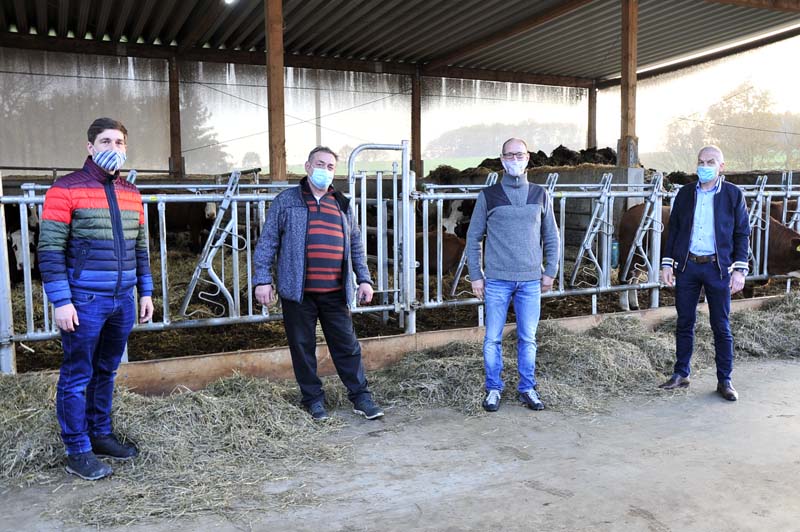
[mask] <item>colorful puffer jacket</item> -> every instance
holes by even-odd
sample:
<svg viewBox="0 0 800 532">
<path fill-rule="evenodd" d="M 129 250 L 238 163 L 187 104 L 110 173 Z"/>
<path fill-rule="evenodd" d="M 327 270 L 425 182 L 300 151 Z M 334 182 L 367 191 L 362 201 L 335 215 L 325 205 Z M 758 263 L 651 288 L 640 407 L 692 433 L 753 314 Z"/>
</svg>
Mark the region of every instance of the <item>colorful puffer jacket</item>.
<svg viewBox="0 0 800 532">
<path fill-rule="evenodd" d="M 47 192 L 42 213 L 38 257 L 45 292 L 56 308 L 71 303 L 72 292 L 85 292 L 106 295 L 124 294 L 137 284 L 139 297 L 152 295 L 153 282 L 150 272 L 141 196 L 135 186 L 120 178 L 118 173 L 111 177 L 88 157 L 82 169 L 58 179 Z"/>
</svg>

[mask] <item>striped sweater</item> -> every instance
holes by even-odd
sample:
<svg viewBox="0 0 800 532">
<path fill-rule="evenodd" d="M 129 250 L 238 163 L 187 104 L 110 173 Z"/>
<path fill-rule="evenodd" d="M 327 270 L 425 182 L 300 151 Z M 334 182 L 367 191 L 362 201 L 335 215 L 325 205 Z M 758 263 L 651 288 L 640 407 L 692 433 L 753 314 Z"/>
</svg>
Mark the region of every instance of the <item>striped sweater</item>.
<svg viewBox="0 0 800 532">
<path fill-rule="evenodd" d="M 325 293 L 342 289 L 342 268 L 344 256 L 344 236 L 339 206 L 332 193 L 328 193 L 320 198 L 319 203 L 309 191 L 303 190 L 303 197 L 308 207 L 308 230 L 306 246 L 306 258 L 307 262 L 304 291 L 309 292 Z"/>
<path fill-rule="evenodd" d="M 72 291 L 111 295 L 124 294 L 136 284 L 140 297 L 151 295 L 153 286 L 150 272 L 141 196 L 135 186 L 119 178 L 119 172 L 111 177 L 88 157 L 82 169 L 58 179 L 47 192 L 43 209 L 38 250 L 38 258 L 45 292 L 54 306 L 59 307 L 71 303 Z"/>
</svg>

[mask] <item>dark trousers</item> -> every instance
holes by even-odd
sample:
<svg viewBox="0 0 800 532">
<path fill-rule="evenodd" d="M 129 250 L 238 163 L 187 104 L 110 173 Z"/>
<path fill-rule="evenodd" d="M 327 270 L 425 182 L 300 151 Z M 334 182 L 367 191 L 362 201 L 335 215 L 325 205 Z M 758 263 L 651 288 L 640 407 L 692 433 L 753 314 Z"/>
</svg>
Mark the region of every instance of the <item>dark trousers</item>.
<svg viewBox="0 0 800 532">
<path fill-rule="evenodd" d="M 74 331 L 61 333 L 64 357 L 60 370 L 56 399 L 57 417 L 61 427 L 61 434 L 68 456 L 92 450 L 89 438 L 112 433 L 111 415 L 114 380 L 129 334 L 135 322 L 135 307 L 133 291 L 116 296 L 108 296 L 80 293 L 73 293 L 72 301 L 78 314 L 79 324 Z"/>
<path fill-rule="evenodd" d="M 348 391 L 348 398 L 354 403 L 369 392 L 362 361 L 360 346 L 356 337 L 349 308 L 346 304 L 344 292 L 340 291 L 325 293 L 305 292 L 301 303 L 282 299 L 283 321 L 292 359 L 294 372 L 302 394 L 302 403 L 306 406 L 325 399 L 322 384 L 317 374 L 316 341 L 316 323 L 319 318 L 330 354 L 338 375 Z"/>
<path fill-rule="evenodd" d="M 726 272 L 720 273 L 718 266 L 713 262 L 698 264 L 688 261 L 684 271 L 677 274 L 675 288 L 675 302 L 677 313 L 676 338 L 676 361 L 674 372 L 686 377 L 691 373 L 690 363 L 693 351 L 696 311 L 701 288 L 705 291 L 710 317 L 710 323 L 714 336 L 715 358 L 718 382 L 730 381 L 733 367 L 733 339 L 729 324 L 730 302 L 730 275 Z"/>
</svg>

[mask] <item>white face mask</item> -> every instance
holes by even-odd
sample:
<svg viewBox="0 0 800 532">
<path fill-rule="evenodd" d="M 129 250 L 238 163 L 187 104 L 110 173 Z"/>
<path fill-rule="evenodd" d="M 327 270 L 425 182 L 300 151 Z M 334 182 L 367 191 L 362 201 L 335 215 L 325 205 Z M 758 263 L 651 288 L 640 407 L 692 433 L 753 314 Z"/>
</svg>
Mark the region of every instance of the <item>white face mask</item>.
<svg viewBox="0 0 800 532">
<path fill-rule="evenodd" d="M 502 164 L 507 174 L 514 177 L 518 177 L 524 174 L 526 170 L 527 166 L 528 160 L 517 160 L 515 159 L 511 160 L 501 159 Z"/>
</svg>

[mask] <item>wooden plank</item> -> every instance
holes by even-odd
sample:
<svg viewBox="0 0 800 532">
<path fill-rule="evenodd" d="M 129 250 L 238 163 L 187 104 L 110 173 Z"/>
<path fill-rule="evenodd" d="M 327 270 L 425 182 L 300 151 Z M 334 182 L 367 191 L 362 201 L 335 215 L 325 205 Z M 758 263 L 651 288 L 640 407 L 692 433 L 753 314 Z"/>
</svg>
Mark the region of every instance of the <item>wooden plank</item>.
<svg viewBox="0 0 800 532">
<path fill-rule="evenodd" d="M 428 67 L 432 69 L 451 65 L 459 59 L 476 52 L 512 38 L 520 34 L 528 31 L 569 13 L 589 3 L 594 0 L 567 0 L 529 18 L 523 20 L 507 29 L 492 36 L 483 37 L 429 62 Z M 504 14 L 500 16 L 508 16 Z"/>
<path fill-rule="evenodd" d="M 587 134 L 587 148 L 597 148 L 597 139 L 596 135 L 597 131 L 597 90 L 594 85 L 588 88 L 588 101 Z"/>
<path fill-rule="evenodd" d="M 168 63 L 169 85 L 169 105 L 170 127 L 170 155 L 169 164 L 171 176 L 179 178 L 184 177 L 183 172 L 184 167 L 183 163 L 182 150 L 180 109 L 180 62 L 174 57 L 169 59 Z"/>
<path fill-rule="evenodd" d="M 282 0 L 265 0 L 265 16 L 267 39 L 267 79 L 270 176 L 273 181 L 282 181 L 286 179 L 285 122 L 284 91 L 284 61 Z"/>
<path fill-rule="evenodd" d="M 800 13 L 800 0 L 705 0 L 709 2 L 736 5 L 740 6 L 779 11 L 794 13 Z"/>
<path fill-rule="evenodd" d="M 424 172 L 421 150 L 421 101 L 422 97 L 421 76 L 418 70 L 411 78 L 412 93 L 411 104 L 411 145 L 412 151 L 411 155 L 413 166 L 412 168 L 416 173 L 418 179 L 424 177 L 423 170 Z"/>
<path fill-rule="evenodd" d="M 638 158 L 633 148 L 636 138 L 636 90 L 637 76 L 636 72 L 637 64 L 638 14 L 638 0 L 622 0 L 622 21 L 621 34 L 622 48 L 621 52 L 622 72 L 621 99 L 621 127 L 618 166 L 635 166 L 638 162 Z"/>
</svg>

